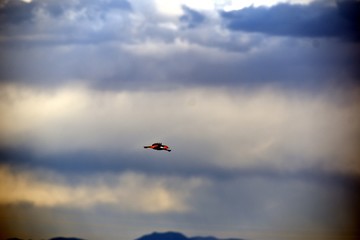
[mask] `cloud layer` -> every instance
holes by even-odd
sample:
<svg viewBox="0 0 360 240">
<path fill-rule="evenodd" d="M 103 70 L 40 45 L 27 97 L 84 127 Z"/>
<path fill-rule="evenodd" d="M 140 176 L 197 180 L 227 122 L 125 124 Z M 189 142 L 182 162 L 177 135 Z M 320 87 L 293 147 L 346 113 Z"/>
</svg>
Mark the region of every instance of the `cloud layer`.
<svg viewBox="0 0 360 240">
<path fill-rule="evenodd" d="M 200 86 L 257 86 L 271 83 L 287 87 L 298 88 L 331 85 L 341 86 L 354 81 L 360 76 L 357 70 L 359 52 L 354 41 L 343 44 L 336 37 L 342 38 L 354 34 L 354 25 L 343 17 L 335 5 L 329 5 L 322 2 L 302 5 L 282 4 L 269 7 L 251 7 L 221 13 L 210 8 L 194 8 L 179 5 L 180 12 L 174 15 L 163 13 L 171 7 L 162 10 L 156 1 L 146 4 L 141 1 L 135 1 L 130 4 L 124 1 L 91 1 L 86 3 L 71 1 L 33 1 L 29 4 L 17 1 L 10 1 L 1 10 L 3 34 L 0 40 L 0 52 L 3 57 L 0 67 L 0 78 L 2 82 L 15 82 L 46 87 L 59 87 L 70 82 L 79 82 L 97 89 L 127 89 L 172 88 L 191 85 Z M 269 38 L 266 34 L 281 36 Z M 288 40 L 287 36 L 299 37 Z"/>
<path fill-rule="evenodd" d="M 117 176 L 110 175 L 94 176 L 90 179 L 80 178 L 79 182 L 70 186 L 63 177 L 50 172 L 39 171 L 35 172 L 19 171 L 5 167 L 1 167 L 0 172 L 1 180 L 0 193 L 1 191 L 0 204 L 19 204 L 24 203 L 31 204 L 37 207 L 62 207 L 79 209 L 80 208 L 92 208 L 100 205 L 112 206 L 120 211 L 125 211 L 145 213 L 182 212 L 190 210 L 187 204 L 187 198 L 203 183 L 198 179 L 177 180 L 169 178 L 165 179 L 160 177 L 148 177 L 145 175 L 131 172 L 127 172 Z"/>
<path fill-rule="evenodd" d="M 6 113 L 1 128 L 2 147 L 29 149 L 32 153 L 53 156 L 59 154 L 87 152 L 110 154 L 111 158 L 109 167 L 119 164 L 116 155 L 128 162 L 127 158 L 132 155 L 131 159 L 144 157 L 142 146 L 157 141 L 165 141 L 175 146 L 173 157 L 176 164 L 195 159 L 202 164 L 208 164 L 228 169 L 256 167 L 261 166 L 282 171 L 308 169 L 345 171 L 358 174 L 357 159 L 358 153 L 356 140 L 359 135 L 359 126 L 356 120 L 359 116 L 356 90 L 344 103 L 341 94 L 337 97 L 331 94 L 311 96 L 299 93 L 291 94 L 284 91 L 268 88 L 251 92 L 239 91 L 234 94 L 226 90 L 210 89 L 192 89 L 172 91 L 132 92 L 101 92 L 79 88 L 69 88 L 49 93 L 10 87 L 2 91 L 1 109 Z M 87 164 L 102 165 L 102 161 L 93 155 L 92 161 Z M 40 157 L 37 161 L 35 156 L 35 162 L 46 164 L 46 157 Z"/>
<path fill-rule="evenodd" d="M 321 1 L 306 5 L 279 4 L 269 8 L 265 7 L 250 7 L 236 11 L 224 12 L 222 15 L 224 19 L 228 21 L 228 27 L 233 30 L 256 32 L 260 32 L 273 35 L 278 35 L 304 37 L 329 37 L 352 38 L 358 40 L 358 34 L 359 26 L 357 17 L 359 13 L 360 5 L 358 1 L 339 1 L 337 5 L 327 3 L 326 1 Z"/>
<path fill-rule="evenodd" d="M 71 235 L 86 239 L 128 240 L 155 231 L 181 231 L 188 235 L 208 235 L 269 240 L 328 239 L 352 239 L 358 235 L 359 213 L 359 138 L 360 134 L 359 115 L 359 56 L 357 15 L 359 2 L 347 0 L 334 2 L 302 0 L 286 1 L 253 1 L 123 0 L 38 0 L 28 1 L 0 1 L 0 230 L 0 238 L 44 239 L 57 235 Z M 172 153 L 149 150 L 142 146 L 161 141 L 173 149 Z"/>
</svg>

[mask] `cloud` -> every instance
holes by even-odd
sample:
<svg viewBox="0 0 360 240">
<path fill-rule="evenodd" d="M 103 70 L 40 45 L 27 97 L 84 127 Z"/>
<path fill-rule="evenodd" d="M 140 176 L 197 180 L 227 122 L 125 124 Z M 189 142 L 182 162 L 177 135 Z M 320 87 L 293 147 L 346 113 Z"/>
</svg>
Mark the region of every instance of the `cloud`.
<svg viewBox="0 0 360 240">
<path fill-rule="evenodd" d="M 87 85 L 95 89 L 115 90 L 163 88 L 172 89 L 178 87 L 207 86 L 227 86 L 231 88 L 241 86 L 255 87 L 270 84 L 276 84 L 290 88 L 321 88 L 329 85 L 346 86 L 348 82 L 355 81 L 359 72 L 354 70 L 357 63 L 356 52 L 353 45 L 339 45 L 333 42 L 323 41 L 318 42 L 318 48 L 314 48 L 313 43 L 306 40 L 292 40 L 275 38 L 267 39 L 261 36 L 234 35 L 224 39 L 218 33 L 213 38 L 205 28 L 199 31 L 203 35 L 192 35 L 185 38 L 163 39 L 151 39 L 145 40 L 141 36 L 138 43 L 124 42 L 108 42 L 95 45 L 89 44 L 69 44 L 50 46 L 46 44 L 40 47 L 12 47 L 0 49 L 2 55 L 7 57 L 2 59 L 0 78 L 3 82 L 16 82 L 21 84 L 55 88 L 74 82 Z"/>
<path fill-rule="evenodd" d="M 180 17 L 180 21 L 186 23 L 188 28 L 193 28 L 197 26 L 202 23 L 205 19 L 205 16 L 198 12 L 188 7 L 184 6 L 183 7 L 184 13 L 185 14 Z"/>
<path fill-rule="evenodd" d="M 126 211 L 144 213 L 183 212 L 190 210 L 187 201 L 194 190 L 204 183 L 199 179 L 179 179 L 173 178 L 151 177 L 142 174 L 131 172 L 127 172 L 116 176 L 107 175 L 93 176 L 91 180 L 83 178 L 77 183 L 71 185 L 65 181 L 61 175 L 57 175 L 50 172 L 42 171 L 17 171 L 2 165 L 0 169 L 0 176 L 1 180 L 0 189 L 1 195 L 0 200 L 0 204 L 16 204 L 27 203 L 39 207 L 59 208 L 63 207 L 70 208 L 92 208 L 101 205 L 111 206 L 120 211 Z"/>
<path fill-rule="evenodd" d="M 84 159 L 78 163 L 80 167 L 85 158 L 88 164 L 99 167 L 105 164 L 109 168 L 143 165 L 149 167 L 142 146 L 157 141 L 167 142 L 175 150 L 167 155 L 161 154 L 152 157 L 163 159 L 172 157 L 172 164 L 159 165 L 166 169 L 190 165 L 181 171 L 188 171 L 192 161 L 197 158 L 196 170 L 208 166 L 224 169 L 268 168 L 280 171 L 295 171 L 315 168 L 324 171 L 359 173 L 357 139 L 359 135 L 359 125 L 356 120 L 359 116 L 357 96 L 356 92 L 346 98 L 341 94 L 337 96 L 332 92 L 311 96 L 304 93 L 289 93 L 281 90 L 269 88 L 250 92 L 240 91 L 234 92 L 216 89 L 189 89 L 169 91 L 102 92 L 81 88 L 72 88 L 55 91 L 51 93 L 10 87 L 2 91 L 1 111 L 5 113 L 0 130 L 3 148 L 15 149 L 23 147 L 40 156 L 35 162 L 52 165 L 50 160 L 61 163 L 68 159 L 74 164 L 73 157 L 78 153 L 93 153 L 83 155 Z M 102 161 L 101 152 L 109 157 L 107 162 Z M 153 165 L 157 166 L 161 161 L 154 159 Z M 123 164 L 117 163 L 119 158 L 123 160 Z M 58 155 L 63 157 L 49 157 Z"/>
<path fill-rule="evenodd" d="M 2 23 L 3 32 L 0 39 L 0 81 L 53 88 L 61 87 L 72 82 L 78 82 L 96 89 L 119 90 L 154 88 L 168 88 L 202 86 L 226 86 L 230 88 L 241 86 L 255 87 L 270 84 L 276 84 L 292 88 L 305 88 L 322 87 L 333 84 L 344 86 L 350 81 L 357 81 L 359 74 L 356 67 L 358 63 L 357 48 L 353 42 L 339 42 L 327 39 L 318 39 L 290 38 L 274 35 L 270 38 L 261 33 L 265 31 L 274 31 L 288 23 L 283 29 L 293 29 L 294 21 L 286 20 L 290 12 L 286 9 L 300 9 L 299 14 L 321 16 L 323 10 L 336 14 L 337 10 L 335 6 L 317 4 L 303 5 L 277 5 L 270 8 L 247 8 L 226 13 L 228 17 L 221 18 L 215 10 L 204 6 L 184 5 L 180 14 L 171 17 L 158 11 L 156 2 L 133 1 L 129 7 L 110 7 L 116 2 L 110 1 L 103 2 L 43 1 L 34 1 L 30 3 L 18 2 L 27 14 L 15 11 L 28 20 L 17 22 L 9 19 Z M 224 26 L 222 19 L 226 18 L 231 22 L 238 22 L 237 15 L 244 12 L 249 14 L 248 26 L 262 14 L 269 14 L 282 23 L 270 26 L 272 19 L 267 20 L 265 25 L 266 29 L 260 33 L 241 31 L 234 31 Z M 3 17 L 8 18 L 11 4 L 3 12 Z M 328 20 L 322 22 L 332 31 L 337 28 L 327 24 Z M 285 11 L 281 14 L 272 14 L 279 8 Z M 345 22 L 347 18 L 339 17 Z"/>
<path fill-rule="evenodd" d="M 211 234 L 252 239 L 286 239 L 291 235 L 298 235 L 300 239 L 343 238 L 342 229 L 352 234 L 358 222 L 359 156 L 359 125 L 358 54 L 357 41 L 338 41 L 338 37 L 348 37 L 350 32 L 322 27 L 320 19 L 340 24 L 342 19 L 353 27 L 348 19 L 354 18 L 351 8 L 341 9 L 321 2 L 293 1 L 277 6 L 274 1 L 265 1 L 269 8 L 260 8 L 264 2 L 259 1 L 251 8 L 244 8 L 236 3 L 249 4 L 243 1 L 232 1 L 228 9 L 229 18 L 219 15 L 219 9 L 224 9 L 226 3 L 207 1 L 144 1 L 44 1 L 18 2 L 14 0 L 0 10 L 0 112 L 0 195 L 1 229 L 11 229 L 10 237 L 21 231 L 26 239 L 40 239 L 64 232 L 87 239 L 119 239 L 119 231 L 125 239 L 132 239 L 150 231 L 178 230 L 193 235 Z M 255 22 L 264 13 L 271 15 L 270 24 L 279 20 L 299 26 L 313 13 L 313 23 L 319 23 L 319 28 L 311 27 L 297 35 L 284 23 L 272 31 L 266 23 L 257 33 L 253 29 L 236 31 L 227 27 L 224 21 L 237 22 L 238 13 L 250 13 L 245 18 Z M 142 146 L 159 140 L 171 146 L 172 153 L 145 150 Z M 295 10 L 304 15 L 299 21 L 291 20 L 287 10 Z M 290 5 L 296 2 L 304 5 Z"/>
<path fill-rule="evenodd" d="M 251 32 L 258 32 L 273 35 L 301 37 L 329 37 L 352 38 L 357 36 L 358 30 L 357 21 L 345 16 L 354 16 L 354 13 L 349 13 L 347 4 L 351 2 L 352 7 L 356 7 L 353 11 L 358 11 L 359 2 L 355 1 L 339 1 L 338 6 L 330 5 L 325 2 L 315 2 L 308 5 L 279 4 L 271 7 L 250 7 L 235 11 L 222 12 L 222 16 L 228 28 L 232 30 Z"/>
<path fill-rule="evenodd" d="M 0 168 L 0 204 L 1 214 L 5 214 L 7 222 L 17 222 L 8 226 L 17 237 L 21 233 L 39 236 L 52 235 L 63 232 L 88 239 L 95 234 L 110 239 L 117 239 L 121 230 L 135 238 L 141 232 L 172 230 L 181 230 L 192 235 L 198 235 L 202 232 L 219 236 L 236 236 L 246 238 L 253 236 L 266 239 L 271 235 L 276 235 L 277 239 L 284 239 L 291 234 L 300 237 L 317 236 L 313 239 L 328 239 L 332 236 L 343 236 L 345 228 L 347 236 L 356 236 L 358 217 L 358 198 L 359 180 L 344 182 L 336 180 L 331 176 L 322 180 L 309 180 L 308 175 L 301 178 L 277 178 L 255 175 L 240 176 L 226 179 L 193 178 L 165 175 L 151 176 L 137 172 L 113 173 L 105 172 L 88 175 L 65 175 L 42 169 L 30 169 L 7 167 L 2 164 Z M 89 230 L 96 228 L 96 234 Z"/>
<path fill-rule="evenodd" d="M 10 1 L 3 1 L 0 6 L 0 14 L 1 24 L 2 29 L 5 25 L 13 23 L 13 24 L 17 24 L 31 20 L 33 15 L 32 16 L 34 9 L 35 11 L 35 5 L 31 4 L 28 4 L 23 1 L 17 0 L 14 0 Z"/>
<path fill-rule="evenodd" d="M 240 0 L 233 0 L 231 1 L 222 1 L 223 5 L 222 7 L 225 11 L 229 11 L 242 9 L 248 7 L 252 7 L 250 6 L 257 7 L 263 6 L 270 7 L 279 4 L 283 3 L 294 4 L 298 4 L 307 5 L 317 0 L 265 0 L 267 1 L 261 0 L 250 0 L 246 1 Z"/>
<path fill-rule="evenodd" d="M 1 35 L 0 42 L 7 47 L 22 44 L 39 46 L 65 44 L 91 44 L 105 41 L 109 41 L 119 36 L 119 31 L 124 31 L 124 22 L 127 21 L 132 10 L 132 6 L 126 1 L 74 1 L 70 0 L 64 1 L 47 1 L 37 0 L 26 3 L 19 0 L 7 1 L 0 9 L 0 18 L 2 19 L 0 31 Z"/>
<path fill-rule="evenodd" d="M 17 24 L 27 22 L 31 22 L 41 15 L 49 15 L 56 18 L 63 18 L 70 17 L 68 14 L 78 12 L 76 13 L 82 12 L 82 17 L 89 18 L 95 17 L 96 15 L 105 17 L 107 11 L 114 9 L 119 9 L 127 11 L 131 10 L 131 5 L 128 1 L 124 0 L 85 1 L 72 1 L 74 0 L 58 1 L 51 0 L 49 1 L 36 0 L 30 1 L 13 0 L 9 1 L 4 1 L 0 9 L 0 18 L 1 16 L 3 26 L 10 24 Z"/>
</svg>

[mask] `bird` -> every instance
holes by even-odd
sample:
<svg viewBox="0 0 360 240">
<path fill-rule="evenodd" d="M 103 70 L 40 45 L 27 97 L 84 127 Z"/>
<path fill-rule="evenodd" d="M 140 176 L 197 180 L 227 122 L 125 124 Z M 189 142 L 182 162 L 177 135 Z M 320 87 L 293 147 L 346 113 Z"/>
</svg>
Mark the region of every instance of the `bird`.
<svg viewBox="0 0 360 240">
<path fill-rule="evenodd" d="M 164 150 L 169 152 L 172 150 L 166 145 L 161 144 L 163 143 L 153 143 L 153 144 L 148 146 L 144 146 L 144 148 L 149 148 L 155 150 Z"/>
</svg>

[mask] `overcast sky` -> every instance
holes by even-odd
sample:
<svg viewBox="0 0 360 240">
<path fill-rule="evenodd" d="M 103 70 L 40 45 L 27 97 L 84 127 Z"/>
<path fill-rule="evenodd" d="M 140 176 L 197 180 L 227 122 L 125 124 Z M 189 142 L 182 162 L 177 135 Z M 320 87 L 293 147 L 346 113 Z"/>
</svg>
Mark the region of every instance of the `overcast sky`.
<svg viewBox="0 0 360 240">
<path fill-rule="evenodd" d="M 356 0 L 323 1 L 301 0 L 273 1 L 217 0 L 146 0 L 0 0 L 0 229 L 0 238 L 47 239 L 56 236 L 72 236 L 86 239 L 131 240 L 154 231 L 180 231 L 189 236 L 199 235 L 258 240 L 350 240 L 359 236 L 360 215 L 360 123 L 360 55 L 359 16 L 360 2 Z M 155 151 L 142 148 L 154 142 L 162 142 L 172 148 L 172 152 Z"/>
</svg>

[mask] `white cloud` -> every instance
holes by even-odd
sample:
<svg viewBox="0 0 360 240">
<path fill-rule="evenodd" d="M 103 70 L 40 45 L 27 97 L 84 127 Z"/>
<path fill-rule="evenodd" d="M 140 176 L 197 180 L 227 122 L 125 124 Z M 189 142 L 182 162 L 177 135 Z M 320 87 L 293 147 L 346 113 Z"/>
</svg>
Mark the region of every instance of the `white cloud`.
<svg viewBox="0 0 360 240">
<path fill-rule="evenodd" d="M 171 1 L 161 0 L 154 0 L 155 7 L 160 13 L 172 16 L 178 16 L 183 13 L 182 6 L 187 6 L 195 10 L 200 11 L 213 11 L 221 9 L 227 11 L 238 10 L 246 7 L 255 6 L 253 7 L 265 6 L 270 7 L 280 3 L 299 4 L 308 4 L 315 1 L 313 0 L 200 0 L 196 1 L 186 0 L 175 0 Z"/>
<path fill-rule="evenodd" d="M 265 6 L 270 7 L 280 3 L 299 4 L 308 4 L 315 1 L 313 0 L 200 0 L 196 1 L 186 0 L 177 0 L 173 1 L 155 0 L 155 5 L 159 12 L 163 14 L 172 15 L 180 15 L 183 13 L 182 6 L 187 6 L 195 10 L 200 11 L 212 11 L 216 10 L 221 9 L 226 11 L 239 10 L 246 7 L 255 6 L 253 7 Z"/>
<path fill-rule="evenodd" d="M 1 165 L 0 170 L 0 204 L 29 203 L 39 207 L 91 208 L 101 205 L 108 205 L 120 211 L 126 211 L 146 213 L 184 212 L 190 209 L 187 203 L 188 198 L 192 195 L 194 191 L 204 183 L 201 179 L 185 179 L 158 177 L 151 177 L 141 174 L 132 172 L 128 172 L 117 175 L 103 175 L 91 176 L 91 180 L 82 177 L 78 183 L 69 185 L 61 175 L 57 175 L 51 172 L 41 171 L 17 171 Z"/>
</svg>

